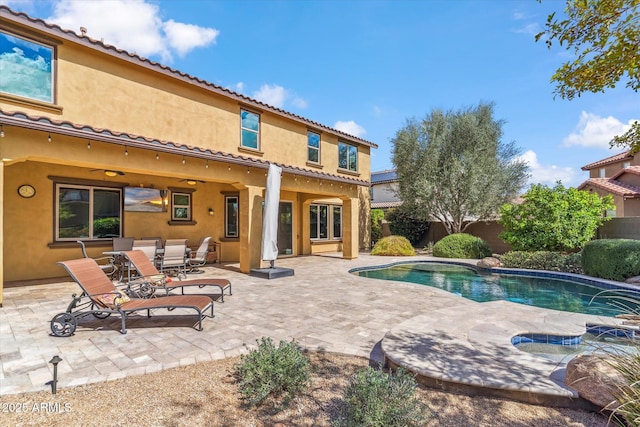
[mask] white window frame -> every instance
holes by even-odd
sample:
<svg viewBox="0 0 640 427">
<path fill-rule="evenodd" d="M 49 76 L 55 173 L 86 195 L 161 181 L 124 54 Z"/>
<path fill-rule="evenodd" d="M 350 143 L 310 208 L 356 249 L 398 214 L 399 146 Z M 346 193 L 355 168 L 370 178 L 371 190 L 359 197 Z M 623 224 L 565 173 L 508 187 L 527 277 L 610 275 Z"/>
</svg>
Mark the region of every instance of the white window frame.
<svg viewBox="0 0 640 427">
<path fill-rule="evenodd" d="M 309 225 L 310 229 L 310 239 L 313 241 L 341 241 L 343 217 L 342 216 L 342 206 L 338 205 L 328 204 L 314 203 L 310 205 L 310 214 L 309 218 L 311 218 L 312 210 L 313 207 L 317 208 L 316 217 L 317 215 L 316 228 L 316 237 L 311 237 L 313 234 L 311 231 L 311 219 Z M 321 211 L 326 210 L 327 214 L 326 237 L 321 237 Z M 340 217 L 339 230 L 335 230 L 334 221 L 333 223 L 335 210 L 340 211 Z M 339 231 L 340 236 L 336 236 L 336 231 Z"/>
<path fill-rule="evenodd" d="M 606 176 L 606 172 L 605 168 L 600 168 L 599 171 L 599 178 L 605 178 Z"/>
<path fill-rule="evenodd" d="M 192 221 L 192 194 L 186 192 L 172 191 L 171 196 L 171 221 Z M 187 196 L 188 204 L 178 204 L 175 200 L 176 196 Z M 186 209 L 186 217 L 176 215 L 177 209 Z"/>
<path fill-rule="evenodd" d="M 339 141 L 338 146 L 338 169 L 345 170 L 354 173 L 358 171 L 358 147 L 355 145 L 349 144 L 345 142 Z M 346 147 L 346 167 L 341 167 L 340 165 L 341 161 L 340 160 L 342 149 L 342 147 Z M 353 169 L 351 166 L 351 161 L 352 155 L 355 162 L 355 166 Z M 355 154 L 351 152 L 353 148 L 355 150 Z"/>
<path fill-rule="evenodd" d="M 240 109 L 240 146 L 246 149 L 259 151 L 261 146 L 260 130 L 261 126 L 261 115 L 255 112 L 245 109 Z M 258 125 L 258 129 L 256 130 L 244 127 L 242 117 L 243 113 L 251 114 L 257 116 Z M 245 131 L 256 135 L 256 147 L 246 145 L 243 136 Z"/>
<path fill-rule="evenodd" d="M 320 133 L 311 130 L 307 130 L 307 161 L 311 163 L 317 164 L 321 164 L 321 138 Z M 318 143 L 318 147 L 315 147 L 310 144 L 311 140 L 311 135 L 317 136 Z M 310 155 L 312 151 L 317 152 L 317 160 L 312 160 Z"/>
</svg>

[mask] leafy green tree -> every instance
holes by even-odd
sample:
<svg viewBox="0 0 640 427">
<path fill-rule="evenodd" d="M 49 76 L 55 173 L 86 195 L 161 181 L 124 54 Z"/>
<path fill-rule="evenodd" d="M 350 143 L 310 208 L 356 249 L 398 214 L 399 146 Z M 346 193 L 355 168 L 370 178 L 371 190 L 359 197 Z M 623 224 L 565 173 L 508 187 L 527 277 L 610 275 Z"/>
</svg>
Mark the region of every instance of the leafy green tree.
<svg viewBox="0 0 640 427">
<path fill-rule="evenodd" d="M 498 236 L 503 240 L 513 246 L 514 250 L 527 251 L 569 251 L 581 248 L 594 237 L 597 228 L 610 218 L 604 216 L 605 211 L 616 208 L 611 196 L 601 197 L 594 193 L 573 188 L 565 188 L 559 181 L 554 188 L 539 184 L 533 185 L 523 196 L 524 202 L 520 204 L 505 204 L 500 209 L 500 222 L 504 227 L 504 231 Z"/>
<path fill-rule="evenodd" d="M 382 222 L 385 218 L 384 210 L 380 209 L 371 209 L 371 239 L 374 244 L 383 237 L 382 234 Z"/>
<path fill-rule="evenodd" d="M 392 209 L 385 215 L 389 223 L 389 228 L 392 234 L 402 236 L 408 239 L 412 245 L 416 245 L 429 228 L 429 222 L 423 218 L 419 218 L 413 212 L 403 205 L 399 206 L 399 207 Z"/>
<path fill-rule="evenodd" d="M 563 17 L 558 17 L 555 12 L 548 16 L 545 30 L 536 35 L 536 41 L 544 39 L 550 49 L 555 41 L 577 56 L 562 64 L 550 79 L 556 83 L 555 93 L 561 97 L 570 100 L 586 92 L 604 92 L 605 88 L 613 88 L 620 80 L 627 81 L 625 86 L 637 92 L 640 86 L 640 0 L 567 0 Z M 640 122 L 636 121 L 628 132 L 613 139 L 611 145 L 631 148 L 632 152 L 640 151 Z"/>
<path fill-rule="evenodd" d="M 519 152 L 514 143 L 501 143 L 503 121 L 493 119 L 493 103 L 480 103 L 477 107 L 445 112 L 435 109 L 423 119 L 409 119 L 403 128 L 398 131 L 393 140 L 393 160 L 399 181 L 398 194 L 403 203 L 403 208 L 415 218 L 441 221 L 449 234 L 463 232 L 472 222 L 486 220 L 495 216 L 499 206 L 510 201 L 519 194 L 528 177 L 528 166 L 516 157 Z"/>
</svg>

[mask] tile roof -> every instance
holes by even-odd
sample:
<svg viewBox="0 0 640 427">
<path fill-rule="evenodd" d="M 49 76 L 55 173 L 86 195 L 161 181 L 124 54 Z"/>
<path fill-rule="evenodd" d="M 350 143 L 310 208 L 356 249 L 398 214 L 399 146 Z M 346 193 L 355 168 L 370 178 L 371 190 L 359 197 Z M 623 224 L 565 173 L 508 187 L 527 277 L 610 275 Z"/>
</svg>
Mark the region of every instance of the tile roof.
<svg viewBox="0 0 640 427">
<path fill-rule="evenodd" d="M 91 126 L 64 121 L 53 120 L 49 117 L 33 116 L 23 112 L 8 112 L 0 109 L 0 124 L 9 125 L 69 136 L 122 145 L 131 148 L 138 148 L 222 162 L 241 165 L 245 167 L 254 167 L 264 169 L 268 169 L 270 162 L 259 159 L 183 144 L 167 141 L 105 129 L 96 128 Z M 369 186 L 369 182 L 365 180 L 322 172 L 273 162 L 275 164 L 283 168 L 283 172 L 309 177 L 352 184 Z M 9 134 L 11 130 L 4 128 L 5 135 Z"/>
<path fill-rule="evenodd" d="M 372 209 L 376 209 L 393 208 L 402 205 L 402 201 L 387 201 L 385 202 L 373 202 L 371 203 L 371 207 Z"/>
<path fill-rule="evenodd" d="M 581 167 L 582 170 L 586 171 L 598 167 L 603 166 L 614 163 L 619 162 L 627 158 L 634 158 L 629 149 L 627 151 L 605 158 Z"/>
<path fill-rule="evenodd" d="M 385 170 L 381 171 L 371 172 L 371 184 L 379 184 L 397 181 L 398 180 L 396 170 Z"/>
<path fill-rule="evenodd" d="M 640 198 L 640 187 L 622 182 L 611 178 L 590 178 L 578 187 L 579 190 L 583 190 L 587 187 L 590 186 L 602 189 L 612 194 L 628 198 Z"/>
<path fill-rule="evenodd" d="M 28 26 L 61 37 L 65 39 L 117 57 L 144 67 L 184 81 L 224 96 L 291 119 L 328 132 L 372 148 L 378 148 L 377 144 L 341 131 L 331 127 L 270 105 L 233 91 L 151 60 L 107 44 L 101 41 L 93 39 L 85 35 L 80 35 L 70 30 L 64 29 L 57 25 L 48 23 L 39 18 L 33 18 L 23 12 L 15 12 L 6 6 L 0 4 L 0 18 L 19 24 Z"/>
<path fill-rule="evenodd" d="M 640 166 L 635 165 L 625 168 L 622 169 L 612 176 L 610 178 L 615 179 L 624 174 L 631 174 L 640 176 Z"/>
</svg>

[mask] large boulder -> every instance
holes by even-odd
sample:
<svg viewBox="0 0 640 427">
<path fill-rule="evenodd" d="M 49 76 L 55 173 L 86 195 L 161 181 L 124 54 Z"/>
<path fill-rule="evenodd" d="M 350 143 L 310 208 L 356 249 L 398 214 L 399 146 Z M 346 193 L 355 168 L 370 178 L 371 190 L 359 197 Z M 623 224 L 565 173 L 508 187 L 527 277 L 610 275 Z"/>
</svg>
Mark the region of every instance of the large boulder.
<svg viewBox="0 0 640 427">
<path fill-rule="evenodd" d="M 486 257 L 477 262 L 477 266 L 481 268 L 488 269 L 499 267 L 502 265 L 499 259 L 494 257 Z"/>
<path fill-rule="evenodd" d="M 570 361 L 566 368 L 566 376 L 565 381 L 567 385 L 575 389 L 581 397 L 599 407 L 611 411 L 617 408 L 619 405 L 615 397 L 619 392 L 619 387 L 627 382 L 622 376 L 610 363 L 611 359 L 605 355 L 579 355 Z"/>
<path fill-rule="evenodd" d="M 631 277 L 625 280 L 626 283 L 637 285 L 640 285 L 640 276 L 633 276 L 635 277 Z"/>
</svg>

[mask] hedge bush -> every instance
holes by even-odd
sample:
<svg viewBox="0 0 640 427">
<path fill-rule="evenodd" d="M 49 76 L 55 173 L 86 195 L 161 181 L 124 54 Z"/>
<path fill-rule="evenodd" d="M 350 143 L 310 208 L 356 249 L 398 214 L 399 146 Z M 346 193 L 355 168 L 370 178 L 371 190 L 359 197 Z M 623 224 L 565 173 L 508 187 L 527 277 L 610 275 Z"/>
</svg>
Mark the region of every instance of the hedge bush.
<svg viewBox="0 0 640 427">
<path fill-rule="evenodd" d="M 585 273 L 590 276 L 619 281 L 623 281 L 627 278 L 640 275 L 640 240 L 624 239 L 600 239 L 588 242 L 582 250 L 582 267 Z"/>
<path fill-rule="evenodd" d="M 402 236 L 390 236 L 383 238 L 377 242 L 371 252 L 371 255 L 388 256 L 411 256 L 415 255 L 415 250 L 409 241 L 409 240 Z"/>
<path fill-rule="evenodd" d="M 412 212 L 408 211 L 406 207 L 401 206 L 386 213 L 386 218 L 389 223 L 390 230 L 392 234 L 402 236 L 408 239 L 411 243 L 413 245 L 417 244 L 425 233 L 429 228 L 429 222 L 425 220 L 419 219 L 414 217 Z"/>
<path fill-rule="evenodd" d="M 371 240 L 374 244 L 382 238 L 382 226 L 381 222 L 385 219 L 385 214 L 383 210 L 379 209 L 372 209 L 370 218 L 371 220 Z"/>
<path fill-rule="evenodd" d="M 481 238 L 464 233 L 457 233 L 446 236 L 435 244 L 433 248 L 433 256 L 437 257 L 470 259 L 483 258 L 491 255 L 492 251 L 488 244 Z"/>
<path fill-rule="evenodd" d="M 559 252 L 541 251 L 532 252 L 522 251 L 510 251 L 500 256 L 500 260 L 504 267 L 528 269 L 555 271 L 582 274 L 583 272 L 581 265 L 581 253 L 564 254 Z"/>
</svg>

